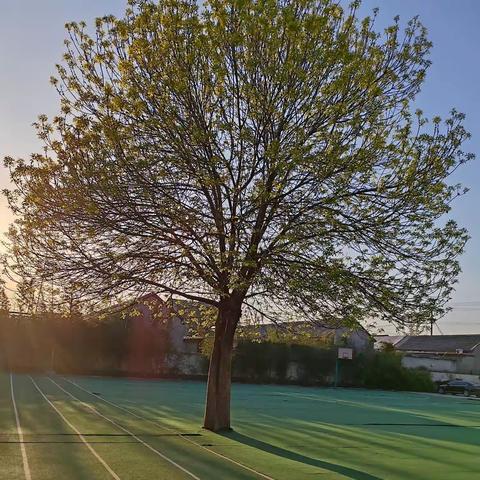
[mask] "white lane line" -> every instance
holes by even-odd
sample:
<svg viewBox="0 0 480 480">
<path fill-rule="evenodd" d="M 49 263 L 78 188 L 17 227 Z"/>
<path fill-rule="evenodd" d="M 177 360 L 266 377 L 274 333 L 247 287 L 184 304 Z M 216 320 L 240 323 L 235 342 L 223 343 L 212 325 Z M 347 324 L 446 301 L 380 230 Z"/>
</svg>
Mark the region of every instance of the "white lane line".
<svg viewBox="0 0 480 480">
<path fill-rule="evenodd" d="M 33 384 L 42 396 L 56 412 L 69 427 L 78 435 L 81 440 L 94 456 L 111 475 L 115 480 L 121 480 L 120 478 L 86 440 L 85 438 L 77 428 L 66 419 L 66 418 L 58 409 L 47 397 L 34 380 L 31 376 L 29 377 Z"/>
<path fill-rule="evenodd" d="M 84 406 L 100 417 L 104 419 L 123 431 L 129 435 L 150 450 L 174 466 L 181 470 L 188 475 L 196 480 L 200 480 L 200 478 L 165 455 L 144 441 L 136 435 L 118 423 L 102 414 L 98 411 L 91 405 L 83 401 L 76 397 L 56 382 L 51 378 L 48 379 L 70 397 Z"/>
<path fill-rule="evenodd" d="M 24 439 L 19 417 L 18 411 L 15 399 L 13 381 L 13 376 L 11 372 L 10 375 L 11 397 L 12 400 L 14 412 L 16 420 L 16 424 L 21 450 L 25 480 L 31 480 L 31 474 L 29 466 L 28 459 L 24 442 Z"/>
<path fill-rule="evenodd" d="M 92 396 L 141 420 L 147 421 L 170 432 L 177 434 L 186 441 L 217 456 L 238 466 L 267 480 L 275 480 L 275 479 L 254 469 L 232 459 L 200 444 L 190 439 L 170 428 L 149 418 L 143 417 L 133 412 L 128 409 L 103 398 L 95 395 L 75 382 L 74 382 L 62 377 L 66 381 Z"/>
</svg>

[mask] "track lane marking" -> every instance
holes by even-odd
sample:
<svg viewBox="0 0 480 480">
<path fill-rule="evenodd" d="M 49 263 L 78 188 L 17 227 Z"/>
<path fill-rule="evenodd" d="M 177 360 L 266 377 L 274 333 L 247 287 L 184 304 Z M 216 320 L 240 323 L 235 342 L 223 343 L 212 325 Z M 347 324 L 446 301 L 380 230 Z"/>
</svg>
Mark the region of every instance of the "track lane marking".
<svg viewBox="0 0 480 480">
<path fill-rule="evenodd" d="M 200 444 L 190 439 L 170 428 L 149 418 L 143 417 L 129 410 L 128 409 L 96 395 L 81 386 L 75 382 L 69 380 L 69 379 L 62 377 L 62 379 L 75 386 L 81 390 L 98 399 L 137 418 L 151 423 L 163 429 L 176 434 L 186 441 L 217 456 L 238 466 L 267 480 L 276 480 L 272 477 L 271 477 L 226 456 Z"/>
<path fill-rule="evenodd" d="M 67 425 L 78 435 L 81 440 L 94 456 L 110 474 L 115 480 L 121 480 L 120 478 L 103 459 L 93 448 L 86 440 L 79 430 L 72 424 L 70 422 L 59 410 L 48 398 L 40 388 L 35 381 L 31 376 L 28 376 L 38 391 L 42 396 L 56 412 Z"/>
<path fill-rule="evenodd" d="M 73 399 L 81 404 L 87 408 L 100 417 L 104 419 L 123 431 L 129 435 L 150 450 L 177 468 L 181 470 L 188 475 L 196 480 L 201 480 L 197 476 L 156 449 L 149 444 L 144 441 L 136 435 L 118 423 L 102 414 L 91 405 L 83 401 L 76 397 L 52 379 L 53 378 L 48 377 L 49 380 L 61 390 L 68 395 Z"/>
<path fill-rule="evenodd" d="M 17 431 L 19 439 L 21 450 L 23 466 L 25 478 L 27 480 L 31 480 L 31 474 L 29 466 L 28 459 L 25 446 L 23 432 L 21 426 L 17 407 L 15 399 L 13 381 L 13 376 L 10 371 L 10 378 L 11 396 L 16 422 Z"/>
</svg>

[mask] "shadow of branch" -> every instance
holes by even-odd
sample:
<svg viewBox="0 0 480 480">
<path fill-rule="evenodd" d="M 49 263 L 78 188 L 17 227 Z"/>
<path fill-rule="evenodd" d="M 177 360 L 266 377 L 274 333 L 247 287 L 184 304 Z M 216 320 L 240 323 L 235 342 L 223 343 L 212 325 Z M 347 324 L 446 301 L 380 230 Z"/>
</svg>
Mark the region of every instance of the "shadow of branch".
<svg viewBox="0 0 480 480">
<path fill-rule="evenodd" d="M 294 461 L 320 468 L 337 473 L 351 479 L 358 480 L 382 480 L 381 478 L 359 470 L 344 466 L 316 459 L 279 447 L 270 444 L 247 436 L 234 431 L 218 433 L 220 435 L 238 442 L 274 455 Z"/>
</svg>

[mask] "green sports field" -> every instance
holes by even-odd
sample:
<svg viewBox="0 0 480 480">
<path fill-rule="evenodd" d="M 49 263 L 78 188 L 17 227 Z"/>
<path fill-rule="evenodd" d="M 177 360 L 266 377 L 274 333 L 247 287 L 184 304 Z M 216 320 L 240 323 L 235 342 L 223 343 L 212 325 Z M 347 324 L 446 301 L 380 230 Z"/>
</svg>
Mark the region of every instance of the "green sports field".
<svg viewBox="0 0 480 480">
<path fill-rule="evenodd" d="M 358 390 L 246 385 L 233 385 L 233 420 L 236 431 L 220 436 L 200 429 L 205 387 L 201 382 L 157 380 L 153 381 L 103 378 L 0 374 L 0 478 L 5 480 L 148 479 L 276 479 L 280 480 L 303 479 L 465 479 L 480 478 L 480 401 L 458 397 L 444 397 L 435 395 Z"/>
</svg>

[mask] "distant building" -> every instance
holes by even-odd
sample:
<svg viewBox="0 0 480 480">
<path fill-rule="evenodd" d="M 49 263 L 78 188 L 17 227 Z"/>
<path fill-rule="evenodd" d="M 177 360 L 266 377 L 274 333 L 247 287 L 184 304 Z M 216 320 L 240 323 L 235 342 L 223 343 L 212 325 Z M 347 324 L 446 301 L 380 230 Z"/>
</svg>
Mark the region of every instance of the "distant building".
<svg viewBox="0 0 480 480">
<path fill-rule="evenodd" d="M 309 322 L 301 321 L 299 322 L 284 322 L 277 324 L 272 323 L 259 325 L 254 327 L 258 331 L 260 338 L 266 340 L 272 335 L 278 334 L 281 338 L 282 333 L 286 331 L 290 333 L 294 336 L 296 334 L 300 336 L 307 335 L 314 341 L 316 340 L 320 344 L 340 345 L 352 348 L 356 352 L 363 352 L 372 348 L 373 342 L 373 338 L 364 327 L 359 324 L 351 327 L 341 326 L 331 326 Z"/>
<path fill-rule="evenodd" d="M 469 378 L 478 381 L 480 374 L 480 335 L 436 335 L 404 336 L 393 342 L 389 342 L 387 338 L 376 337 L 376 342 L 392 343 L 396 351 L 403 352 L 402 364 L 409 368 L 424 368 L 430 371 L 434 380 L 442 380 L 458 378 Z M 392 339 L 397 337 L 389 337 Z"/>
<path fill-rule="evenodd" d="M 133 373 L 140 372 L 149 372 L 160 375 L 171 373 L 178 373 L 186 375 L 197 375 L 205 373 L 205 358 L 200 352 L 202 343 L 208 331 L 196 331 L 188 326 L 195 322 L 195 317 L 200 318 L 199 303 L 177 299 L 164 300 L 154 292 L 141 297 L 127 309 L 126 320 L 130 328 L 128 351 L 122 368 Z M 239 334 L 252 333 L 255 338 L 261 340 L 268 340 L 276 330 L 280 335 L 287 330 L 299 335 L 307 334 L 313 339 L 312 343 L 348 346 L 358 353 L 372 348 L 372 336 L 359 324 L 353 327 L 326 326 L 307 322 L 286 322 L 277 324 L 267 324 L 240 326 Z"/>
<path fill-rule="evenodd" d="M 376 335 L 374 338 L 375 342 L 374 346 L 375 350 L 380 350 L 384 349 L 386 345 L 390 345 L 394 347 L 401 341 L 406 337 L 403 335 L 399 336 L 385 335 Z"/>
<path fill-rule="evenodd" d="M 194 303 L 180 300 L 164 300 L 155 293 L 150 293 L 139 298 L 127 311 L 126 320 L 130 327 L 130 339 L 123 369 L 132 373 L 141 372 L 150 372 L 156 375 L 179 373 L 186 375 L 199 375 L 205 373 L 205 362 L 199 351 L 201 338 L 189 336 L 189 328 L 179 312 L 189 308 L 191 310 L 195 308 Z"/>
</svg>

